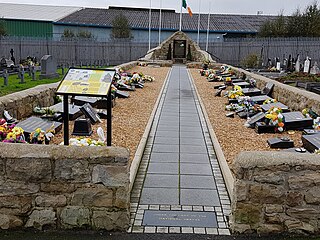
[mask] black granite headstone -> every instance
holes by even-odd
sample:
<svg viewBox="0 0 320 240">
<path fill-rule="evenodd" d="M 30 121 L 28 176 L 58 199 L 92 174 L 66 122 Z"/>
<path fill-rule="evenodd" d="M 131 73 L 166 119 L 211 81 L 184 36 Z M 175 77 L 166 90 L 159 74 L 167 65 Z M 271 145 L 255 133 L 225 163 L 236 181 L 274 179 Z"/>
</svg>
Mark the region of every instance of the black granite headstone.
<svg viewBox="0 0 320 240">
<path fill-rule="evenodd" d="M 272 92 L 274 85 L 274 83 L 268 82 L 264 88 L 262 89 L 261 93 L 265 95 L 270 96 Z"/>
<path fill-rule="evenodd" d="M 256 96 L 261 95 L 261 90 L 257 88 L 243 88 L 245 89 L 241 89 L 243 90 L 243 94 L 247 96 Z"/>
<path fill-rule="evenodd" d="M 320 132 L 320 130 L 310 129 L 303 129 L 303 135 L 310 135 L 319 134 Z"/>
<path fill-rule="evenodd" d="M 75 96 L 75 97 L 71 99 L 71 102 L 78 106 L 82 106 L 87 103 L 89 103 L 92 107 L 96 107 L 97 105 L 98 98 L 96 97 L 77 96 Z"/>
<path fill-rule="evenodd" d="M 218 226 L 215 212 L 206 212 L 184 211 L 163 211 L 149 210 L 145 210 L 144 216 L 142 224 L 144 226 L 157 226 L 188 227 L 206 227 L 217 228 Z"/>
<path fill-rule="evenodd" d="M 62 123 L 53 121 L 49 121 L 41 118 L 32 116 L 32 117 L 26 119 L 18 123 L 17 126 L 22 128 L 24 131 L 24 133 L 29 135 L 32 132 L 39 128 L 45 131 L 52 129 L 54 129 L 56 133 L 60 131 L 62 127 Z"/>
<path fill-rule="evenodd" d="M 274 138 L 268 139 L 268 141 L 267 142 L 271 149 L 272 148 L 290 148 L 294 147 L 294 143 L 293 140 L 292 140 L 288 138 L 284 137 L 282 138 Z"/>
<path fill-rule="evenodd" d="M 72 134 L 72 135 L 81 136 L 89 136 L 91 135 L 93 131 L 92 130 L 91 123 L 89 119 L 76 119 L 74 122 L 74 128 Z"/>
<path fill-rule="evenodd" d="M 303 135 L 302 137 L 302 141 L 303 145 L 308 151 L 312 153 L 316 150 L 320 149 L 320 134 L 316 134 L 312 135 Z"/>
<path fill-rule="evenodd" d="M 244 81 L 240 82 L 235 82 L 231 84 L 234 86 L 240 86 L 242 88 L 249 88 L 250 87 L 250 83 L 246 82 L 242 82 Z"/>
<path fill-rule="evenodd" d="M 255 127 L 255 131 L 260 134 L 261 133 L 275 133 L 275 126 L 269 125 L 264 122 L 256 122 Z"/>
<path fill-rule="evenodd" d="M 280 102 L 274 102 L 276 103 L 272 103 L 260 105 L 261 109 L 265 112 L 266 112 L 273 107 L 281 108 L 283 112 L 289 111 L 289 110 L 288 106 L 285 105 Z"/>
<path fill-rule="evenodd" d="M 82 114 L 82 112 L 80 110 L 80 106 L 79 106 L 73 104 L 69 104 L 69 118 L 70 120 L 74 120 L 81 116 Z M 55 112 L 62 113 L 64 112 L 63 107 L 63 103 L 61 102 L 49 107 L 55 111 Z"/>
<path fill-rule="evenodd" d="M 268 97 L 270 96 L 264 95 L 261 95 L 257 96 L 252 96 L 251 99 L 253 102 L 260 105 L 261 103 L 262 105 L 264 101 L 272 98 Z"/>
<path fill-rule="evenodd" d="M 261 112 L 259 113 L 258 113 L 251 117 L 250 119 L 247 123 L 252 127 L 254 127 L 257 122 L 260 122 L 264 120 L 265 118 L 265 113 Z"/>
<path fill-rule="evenodd" d="M 131 95 L 127 92 L 121 91 L 122 90 L 117 90 L 116 92 L 116 96 L 120 98 L 127 98 Z"/>
<path fill-rule="evenodd" d="M 89 118 L 92 123 L 92 124 L 96 124 L 97 122 L 101 122 L 101 120 L 97 113 L 92 107 L 90 104 L 87 103 L 83 105 L 80 109 L 84 114 L 87 118 Z"/>
<path fill-rule="evenodd" d="M 287 130 L 298 130 L 308 128 L 312 128 L 313 123 L 313 119 L 309 117 L 305 117 L 301 112 L 286 112 L 288 113 L 283 113 L 285 128 Z"/>
</svg>

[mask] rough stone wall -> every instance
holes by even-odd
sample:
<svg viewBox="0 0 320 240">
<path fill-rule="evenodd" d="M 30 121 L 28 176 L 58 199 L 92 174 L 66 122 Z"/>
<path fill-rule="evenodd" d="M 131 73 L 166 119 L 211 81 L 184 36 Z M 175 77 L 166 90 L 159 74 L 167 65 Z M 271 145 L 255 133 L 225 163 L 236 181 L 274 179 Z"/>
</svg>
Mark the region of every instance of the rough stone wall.
<svg viewBox="0 0 320 240">
<path fill-rule="evenodd" d="M 87 229 L 126 230 L 129 225 L 129 168 L 128 164 L 129 152 L 125 148 L 105 147 L 77 147 L 17 144 L 0 143 L 0 229 L 26 228 L 47 229 L 60 229 L 83 228 Z"/>
<path fill-rule="evenodd" d="M 291 108 L 292 110 L 301 111 L 305 108 L 312 108 L 316 113 L 320 114 L 320 95 L 301 89 L 281 83 L 263 76 L 245 71 L 246 70 L 234 68 L 237 70 L 244 73 L 248 76 L 256 79 L 257 87 L 261 89 L 269 82 L 271 82 L 275 85 L 273 90 L 272 97 L 283 103 Z"/>
<path fill-rule="evenodd" d="M 3 110 L 7 110 L 12 116 L 18 119 L 24 118 L 30 116 L 33 112 L 34 107 L 38 106 L 43 107 L 50 106 L 54 104 L 54 98 L 56 89 L 59 83 L 49 84 L 41 85 L 25 90 L 0 97 L 0 115 L 2 118 Z"/>
<path fill-rule="evenodd" d="M 313 154 L 302 154 L 278 152 L 241 152 L 234 162 L 233 169 L 235 175 L 234 194 L 234 200 L 232 204 L 232 210 L 231 227 L 234 233 L 247 233 L 251 232 L 264 233 L 292 232 L 297 233 L 320 233 L 320 166 L 319 155 Z"/>
<path fill-rule="evenodd" d="M 186 40 L 186 55 L 188 54 L 189 48 L 188 46 L 190 45 L 191 55 L 192 58 L 191 61 L 202 62 L 206 60 L 207 59 L 211 62 L 213 61 L 212 60 L 211 56 L 204 51 L 202 51 L 198 45 L 182 31 L 179 31 L 173 34 L 173 35 L 163 42 L 157 47 L 153 49 L 150 50 L 147 54 L 142 60 L 167 60 L 167 57 L 169 49 L 169 45 L 171 44 L 171 54 L 173 58 L 174 40 Z"/>
</svg>

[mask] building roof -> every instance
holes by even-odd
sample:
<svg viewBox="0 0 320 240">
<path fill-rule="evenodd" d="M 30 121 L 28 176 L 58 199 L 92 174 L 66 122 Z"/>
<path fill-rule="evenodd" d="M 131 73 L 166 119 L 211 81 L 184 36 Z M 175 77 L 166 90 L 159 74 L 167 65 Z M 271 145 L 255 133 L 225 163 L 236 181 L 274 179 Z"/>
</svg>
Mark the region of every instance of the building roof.
<svg viewBox="0 0 320 240">
<path fill-rule="evenodd" d="M 7 19 L 24 20 L 47 21 L 53 22 L 65 17 L 73 13 L 82 9 L 83 8 L 77 7 L 56 6 L 40 5 L 18 4 L 4 3 L 0 3 L 0 18 Z"/>
<path fill-rule="evenodd" d="M 102 27 L 112 27 L 112 22 L 115 17 L 121 14 L 123 14 L 128 20 L 130 27 L 134 29 L 147 29 L 149 26 L 149 9 L 137 8 L 131 8 L 111 7 L 108 9 L 84 8 L 65 17 L 56 22 L 57 24 L 76 25 L 80 25 Z M 265 21 L 274 19 L 276 16 L 254 15 L 240 15 L 218 14 L 212 14 L 210 17 L 210 31 L 215 32 L 254 33 L 258 32 L 260 27 Z M 171 30 L 175 31 L 179 29 L 179 23 L 180 13 L 176 13 L 174 10 L 166 10 L 162 11 L 162 29 Z M 182 30 L 187 31 L 197 31 L 198 27 L 198 14 L 194 14 L 191 18 L 188 13 L 182 13 Z M 152 9 L 151 28 L 154 29 L 159 29 L 159 9 Z M 207 28 L 208 14 L 200 14 L 200 30 L 205 31 Z"/>
</svg>

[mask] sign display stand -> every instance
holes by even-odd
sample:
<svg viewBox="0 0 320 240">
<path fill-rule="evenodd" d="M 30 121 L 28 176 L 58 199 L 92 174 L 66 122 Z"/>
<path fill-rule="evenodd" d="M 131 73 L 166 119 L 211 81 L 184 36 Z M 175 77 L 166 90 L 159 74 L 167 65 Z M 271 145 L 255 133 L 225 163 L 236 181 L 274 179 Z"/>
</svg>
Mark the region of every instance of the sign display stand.
<svg viewBox="0 0 320 240">
<path fill-rule="evenodd" d="M 107 146 L 111 146 L 112 142 L 112 107 L 111 84 L 112 80 L 115 74 L 115 70 L 109 69 L 79 68 L 72 67 L 68 71 L 59 85 L 56 92 L 57 95 L 63 95 L 64 127 L 64 145 L 69 145 L 69 115 L 68 96 L 82 96 L 107 97 Z"/>
</svg>

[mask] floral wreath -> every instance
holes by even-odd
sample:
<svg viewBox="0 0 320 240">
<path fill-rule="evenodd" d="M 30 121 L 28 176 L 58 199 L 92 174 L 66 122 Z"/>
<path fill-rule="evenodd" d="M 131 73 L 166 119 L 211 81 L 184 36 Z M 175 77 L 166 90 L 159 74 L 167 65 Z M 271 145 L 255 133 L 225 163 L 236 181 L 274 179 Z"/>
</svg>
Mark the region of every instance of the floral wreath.
<svg viewBox="0 0 320 240">
<path fill-rule="evenodd" d="M 275 130 L 279 132 L 283 132 L 284 130 L 284 124 L 283 120 L 284 120 L 282 113 L 282 109 L 277 107 L 273 107 L 269 109 L 265 117 L 270 120 L 269 124 L 275 126 Z"/>
</svg>

